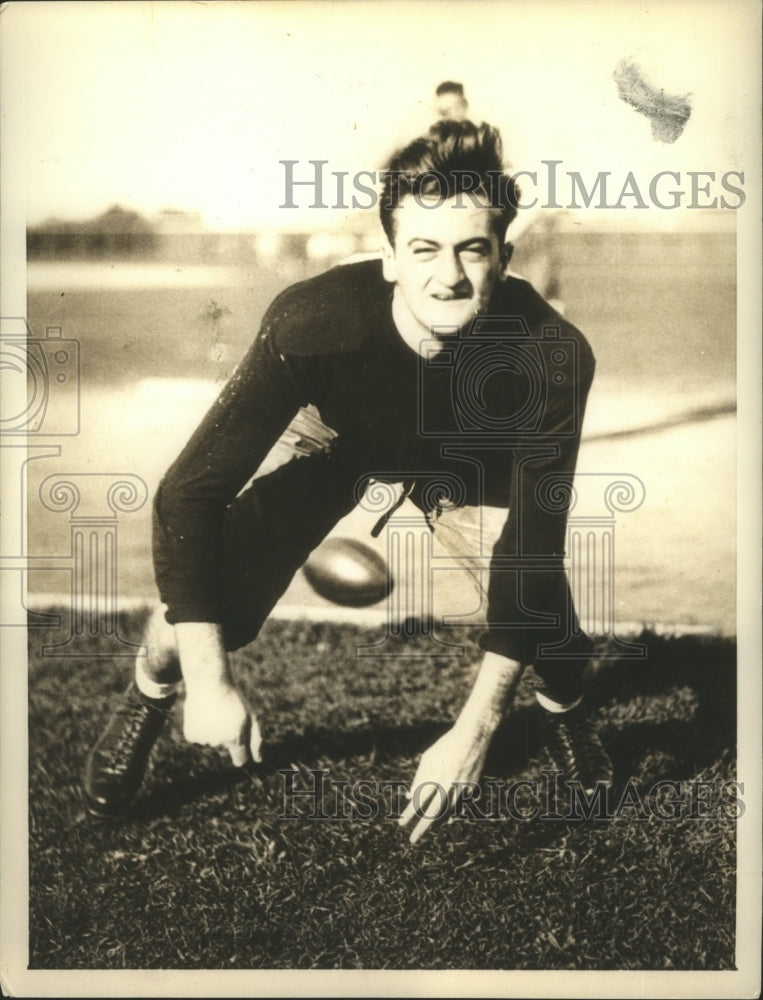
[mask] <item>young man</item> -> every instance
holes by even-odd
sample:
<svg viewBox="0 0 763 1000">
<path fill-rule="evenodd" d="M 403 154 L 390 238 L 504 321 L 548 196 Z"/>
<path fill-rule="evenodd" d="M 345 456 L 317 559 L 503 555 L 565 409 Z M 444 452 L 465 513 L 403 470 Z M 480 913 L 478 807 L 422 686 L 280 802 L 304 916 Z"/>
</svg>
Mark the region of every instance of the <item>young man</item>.
<svg viewBox="0 0 763 1000">
<path fill-rule="evenodd" d="M 161 484 L 154 503 L 154 565 L 165 614 L 154 614 L 146 639 L 149 657 L 137 661 L 136 678 L 89 758 L 83 786 L 90 811 L 113 816 L 126 808 L 140 786 L 150 752 L 183 679 L 186 693 L 183 733 L 193 743 L 226 746 L 236 766 L 260 757 L 260 729 L 232 682 L 227 653 L 251 641 L 298 569 L 336 523 L 353 508 L 370 477 L 401 484 L 437 533 L 437 491 L 426 488 L 444 477 L 456 485 L 460 504 L 502 506 L 508 514 L 489 563 L 483 656 L 475 684 L 453 727 L 424 754 L 412 785 L 451 790 L 479 781 L 490 741 L 526 664 L 532 663 L 542 684 L 537 696 L 546 710 L 549 751 L 558 769 L 588 788 L 611 779 L 611 766 L 582 707 L 582 676 L 591 645 L 578 626 L 563 565 L 568 500 L 594 361 L 586 340 L 520 279 L 505 275 L 507 227 L 516 214 L 518 191 L 503 170 L 500 136 L 491 126 L 443 120 L 394 156 L 385 177 L 380 206 L 384 235 L 383 260 L 344 265 L 288 289 L 273 302 L 246 357 Z M 301 407 L 315 406 L 326 429 L 324 446 L 252 479 Z M 415 841 L 428 827 L 426 794 L 406 808 L 400 823 L 417 819 L 410 838 Z"/>
</svg>

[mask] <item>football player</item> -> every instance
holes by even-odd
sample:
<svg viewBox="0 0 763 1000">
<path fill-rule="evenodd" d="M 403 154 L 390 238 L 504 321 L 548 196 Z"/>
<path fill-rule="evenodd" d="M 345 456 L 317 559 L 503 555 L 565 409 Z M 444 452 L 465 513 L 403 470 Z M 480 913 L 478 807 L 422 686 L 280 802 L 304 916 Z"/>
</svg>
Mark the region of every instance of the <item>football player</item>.
<svg viewBox="0 0 763 1000">
<path fill-rule="evenodd" d="M 584 673 L 592 648 L 577 619 L 563 563 L 568 503 L 594 361 L 587 339 L 522 280 L 506 272 L 506 230 L 517 213 L 518 189 L 504 169 L 500 135 L 491 125 L 446 119 L 399 151 L 390 161 L 380 194 L 383 258 L 339 266 L 287 289 L 273 301 L 245 358 L 162 481 L 154 498 L 154 564 L 163 607 L 152 617 L 145 640 L 149 656 L 137 660 L 135 677 L 90 755 L 84 778 L 84 796 L 91 813 L 113 817 L 126 809 L 140 787 L 152 747 L 184 682 L 184 734 L 191 742 L 227 748 L 236 766 L 261 758 L 261 734 L 255 710 L 242 699 L 231 675 L 228 653 L 252 641 L 300 565 L 358 501 L 359 487 L 371 477 L 403 485 L 403 493 L 421 508 L 436 535 L 441 514 L 431 484 L 440 476 L 461 485 L 458 503 L 469 509 L 483 504 L 504 509 L 503 525 L 481 577 L 486 579 L 486 623 L 477 678 L 452 727 L 423 754 L 411 786 L 416 794 L 400 818 L 415 842 L 433 822 L 428 801 L 442 787 L 454 805 L 460 790 L 480 780 L 488 747 L 526 665 L 533 664 L 554 767 L 589 790 L 612 779 L 612 767 L 583 703 Z M 313 407 L 326 434 L 314 433 L 314 446 L 264 474 L 256 475 L 297 414 Z"/>
</svg>

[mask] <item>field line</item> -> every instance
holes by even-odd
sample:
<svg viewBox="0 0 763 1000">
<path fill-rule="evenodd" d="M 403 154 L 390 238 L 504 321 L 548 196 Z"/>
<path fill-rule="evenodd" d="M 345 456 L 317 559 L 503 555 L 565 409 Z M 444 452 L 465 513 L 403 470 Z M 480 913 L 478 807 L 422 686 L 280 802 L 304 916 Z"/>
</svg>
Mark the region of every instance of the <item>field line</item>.
<svg viewBox="0 0 763 1000">
<path fill-rule="evenodd" d="M 393 623 L 399 622 L 383 608 L 358 608 L 283 604 L 276 605 L 270 616 L 279 620 L 321 622 L 354 625 L 360 627 L 380 627 L 389 621 Z M 693 635 L 721 636 L 726 634 L 722 628 L 704 624 L 672 622 L 634 621 L 622 621 L 616 623 L 616 635 L 623 638 L 638 636 L 647 630 L 656 635 L 668 637 L 677 637 Z M 41 611 L 69 606 L 71 599 L 71 594 L 40 593 L 28 596 L 27 605 L 30 610 Z M 126 612 L 146 609 L 152 606 L 152 601 L 136 596 L 123 596 L 116 599 L 117 612 Z M 582 619 L 583 630 L 594 632 L 586 621 Z M 478 627 L 483 623 L 476 621 L 463 623 Z"/>
</svg>

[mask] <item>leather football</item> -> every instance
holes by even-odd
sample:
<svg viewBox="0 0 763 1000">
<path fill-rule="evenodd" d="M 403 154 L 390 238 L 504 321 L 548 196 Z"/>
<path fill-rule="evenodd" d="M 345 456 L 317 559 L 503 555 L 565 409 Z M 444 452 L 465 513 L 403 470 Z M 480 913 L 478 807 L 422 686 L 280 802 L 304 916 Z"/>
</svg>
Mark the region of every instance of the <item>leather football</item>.
<svg viewBox="0 0 763 1000">
<path fill-rule="evenodd" d="M 305 577 L 318 595 L 336 604 L 353 607 L 363 607 L 377 603 L 385 598 L 392 588 L 392 581 L 385 561 L 382 556 L 368 545 L 355 539 L 346 537 L 329 538 L 314 550 L 302 568 Z"/>
</svg>

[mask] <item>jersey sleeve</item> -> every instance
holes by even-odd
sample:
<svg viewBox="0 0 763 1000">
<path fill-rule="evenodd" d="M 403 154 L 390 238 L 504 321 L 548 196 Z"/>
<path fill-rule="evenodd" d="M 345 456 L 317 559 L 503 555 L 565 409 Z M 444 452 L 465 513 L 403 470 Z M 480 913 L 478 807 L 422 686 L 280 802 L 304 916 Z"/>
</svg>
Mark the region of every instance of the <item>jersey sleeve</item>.
<svg viewBox="0 0 763 1000">
<path fill-rule="evenodd" d="M 568 513 L 586 403 L 595 368 L 594 355 L 587 341 L 577 330 L 567 325 L 569 336 L 564 343 L 569 359 L 561 369 L 546 365 L 547 378 L 543 386 L 542 413 L 540 420 L 517 436 L 512 443 L 513 457 L 507 520 L 492 552 L 488 588 L 487 629 L 480 639 L 481 647 L 528 665 L 556 658 L 553 649 L 565 648 L 564 657 L 589 657 L 591 641 L 580 631 L 572 601 L 564 563 Z M 547 352 L 560 350 L 552 345 L 544 345 Z"/>
<path fill-rule="evenodd" d="M 276 299 L 247 354 L 174 463 L 164 476 L 155 495 L 153 511 L 153 549 L 155 574 L 162 601 L 168 606 L 167 619 L 172 625 L 182 621 L 222 622 L 224 512 L 252 477 L 300 407 L 316 401 L 320 391 L 307 358 L 295 358 L 280 349 L 285 310 Z"/>
</svg>

